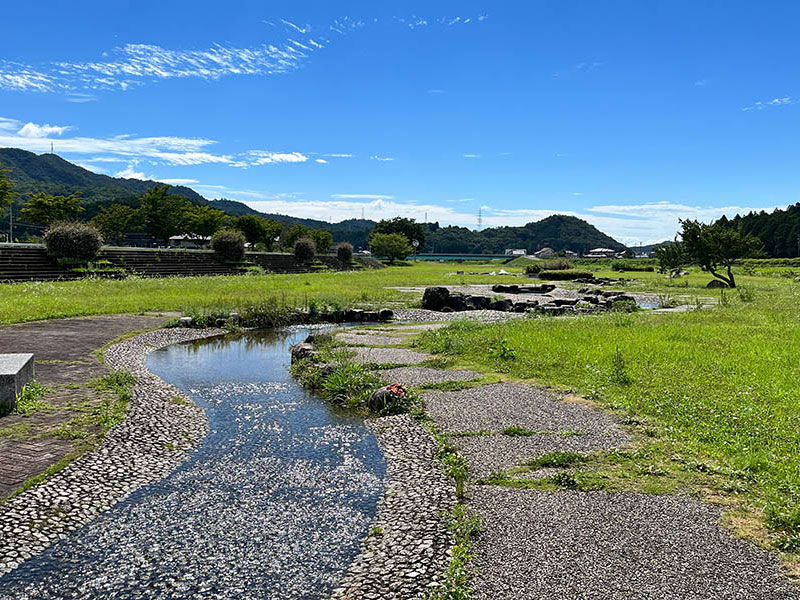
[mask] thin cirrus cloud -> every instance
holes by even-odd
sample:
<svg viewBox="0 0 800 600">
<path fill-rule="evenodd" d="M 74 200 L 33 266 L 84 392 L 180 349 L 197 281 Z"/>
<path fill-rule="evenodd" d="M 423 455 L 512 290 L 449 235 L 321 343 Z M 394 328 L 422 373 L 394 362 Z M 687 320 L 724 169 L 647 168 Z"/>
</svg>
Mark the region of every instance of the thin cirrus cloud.
<svg viewBox="0 0 800 600">
<path fill-rule="evenodd" d="M 334 20 L 317 30 L 310 25 L 299 25 L 286 19 L 280 19 L 280 25 L 270 21 L 263 22 L 273 27 L 281 39 L 250 47 L 214 44 L 199 50 L 172 49 L 153 44 L 129 43 L 103 53 L 101 59 L 77 62 L 57 61 L 40 64 L 29 64 L 0 60 L 0 90 L 27 92 L 56 92 L 65 93 L 69 102 L 89 102 L 96 99 L 94 92 L 127 90 L 146 83 L 177 78 L 194 78 L 214 80 L 229 76 L 245 76 L 281 74 L 298 70 L 317 53 L 329 46 L 337 35 L 346 35 L 365 26 L 366 21 L 345 16 Z M 430 25 L 454 26 L 484 21 L 487 15 L 475 17 L 445 17 L 434 19 L 418 17 L 394 19 L 413 29 Z"/>
<path fill-rule="evenodd" d="M 778 97 L 765 101 L 758 101 L 751 105 L 742 108 L 742 111 L 763 110 L 769 108 L 792 105 L 796 104 L 796 100 L 790 96 L 784 96 L 782 97 Z"/>
<path fill-rule="evenodd" d="M 382 162 L 390 162 L 395 160 L 395 158 L 393 157 L 384 157 L 376 155 L 372 155 L 369 159 Z"/>
</svg>

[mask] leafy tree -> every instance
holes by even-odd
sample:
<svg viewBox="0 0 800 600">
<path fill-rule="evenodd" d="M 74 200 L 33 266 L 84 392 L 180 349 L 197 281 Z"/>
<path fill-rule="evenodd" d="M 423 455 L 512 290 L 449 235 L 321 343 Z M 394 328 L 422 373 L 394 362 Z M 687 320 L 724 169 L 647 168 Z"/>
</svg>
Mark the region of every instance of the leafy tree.
<svg viewBox="0 0 800 600">
<path fill-rule="evenodd" d="M 305 225 L 299 224 L 295 224 L 285 232 L 282 241 L 282 245 L 286 248 L 293 248 L 296 241 L 303 237 L 311 237 L 311 229 Z"/>
<path fill-rule="evenodd" d="M 140 197 L 139 218 L 145 229 L 155 237 L 167 245 L 170 237 L 185 231 L 191 206 L 190 202 L 184 197 L 169 193 L 169 186 L 156 186 Z"/>
<path fill-rule="evenodd" d="M 244 236 L 247 242 L 253 246 L 260 242 L 264 242 L 266 235 L 266 227 L 265 220 L 255 215 L 242 215 L 232 220 L 232 227 L 240 231 Z"/>
<path fill-rule="evenodd" d="M 660 273 L 668 273 L 672 276 L 676 275 L 687 265 L 689 261 L 682 243 L 676 241 L 671 244 L 657 245 L 654 249 L 659 266 Z"/>
<path fill-rule="evenodd" d="M 410 242 L 415 239 L 418 240 L 420 249 L 425 246 L 425 229 L 422 224 L 416 223 L 414 219 L 398 217 L 388 220 L 382 220 L 375 225 L 370 236 L 370 243 L 373 236 L 380 234 L 401 234 Z"/>
<path fill-rule="evenodd" d="M 281 235 L 283 228 L 280 223 L 272 219 L 263 219 L 265 232 L 263 242 L 265 245 L 267 251 L 272 251 L 276 240 Z"/>
<path fill-rule="evenodd" d="M 186 228 L 187 232 L 205 238 L 210 238 L 219 230 L 223 227 L 228 219 L 227 214 L 220 210 L 214 209 L 205 205 L 191 205 L 187 207 L 186 220 Z"/>
<path fill-rule="evenodd" d="M 295 241 L 293 248 L 294 257 L 301 263 L 310 263 L 314 258 L 316 254 L 316 247 L 312 238 L 308 237 L 301 237 Z"/>
<path fill-rule="evenodd" d="M 328 252 L 333 242 L 333 237 L 331 233 L 327 231 L 318 229 L 315 229 L 310 232 L 310 236 L 315 244 L 317 253 L 324 254 Z"/>
<path fill-rule="evenodd" d="M 0 214 L 2 214 L 6 208 L 12 204 L 13 200 L 13 183 L 9 176 L 10 170 L 2 168 L 0 164 Z"/>
<path fill-rule="evenodd" d="M 79 193 L 75 193 L 68 196 L 54 196 L 44 193 L 39 193 L 32 196 L 23 207 L 21 213 L 24 219 L 31 222 L 46 225 L 54 222 L 75 220 L 80 213 L 84 211 Z"/>
<path fill-rule="evenodd" d="M 737 260 L 752 255 L 760 249 L 761 245 L 757 239 L 749 235 L 743 234 L 737 230 L 716 224 L 707 225 L 694 220 L 681 220 L 681 230 L 682 245 L 688 257 L 706 271 L 732 288 L 736 287 L 732 267 Z M 727 276 L 718 272 L 720 268 L 725 268 Z"/>
<path fill-rule="evenodd" d="M 395 260 L 405 258 L 412 252 L 412 248 L 408 240 L 403 234 L 395 233 L 386 234 L 384 233 L 380 233 L 372 235 L 370 245 L 373 253 L 377 256 L 388 259 L 390 264 L 393 264 Z"/>
<path fill-rule="evenodd" d="M 100 212 L 90 221 L 102 234 L 104 239 L 111 243 L 121 243 L 125 233 L 133 229 L 137 212 L 132 208 L 128 206 L 119 204 L 113 204 L 108 207 L 101 207 Z"/>
</svg>

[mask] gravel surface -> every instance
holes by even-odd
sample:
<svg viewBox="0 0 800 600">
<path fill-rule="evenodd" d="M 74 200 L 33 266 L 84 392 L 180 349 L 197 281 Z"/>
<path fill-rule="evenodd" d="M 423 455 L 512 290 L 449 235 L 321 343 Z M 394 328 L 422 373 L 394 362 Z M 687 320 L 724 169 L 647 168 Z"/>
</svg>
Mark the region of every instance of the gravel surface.
<svg viewBox="0 0 800 600">
<path fill-rule="evenodd" d="M 492 471 L 505 471 L 526 461 L 554 451 L 588 452 L 596 450 L 618 448 L 628 440 L 622 433 L 596 433 L 577 435 L 542 434 L 528 436 L 511 436 L 501 435 L 460 437 L 453 440 L 455 444 L 469 463 L 471 476 L 475 478 L 487 477 Z"/>
<path fill-rule="evenodd" d="M 423 322 L 449 322 L 461 320 L 477 320 L 485 322 L 493 322 L 502 321 L 515 318 L 522 318 L 528 315 L 521 313 L 506 312 L 489 310 L 479 310 L 447 313 L 434 311 L 423 309 L 398 309 L 394 311 L 396 320 L 402 321 Z"/>
<path fill-rule="evenodd" d="M 141 486 L 161 479 L 187 458 L 191 450 L 196 447 L 208 431 L 205 413 L 184 394 L 152 374 L 145 367 L 146 355 L 157 348 L 179 342 L 223 334 L 223 330 L 162 329 L 137 336 L 109 348 L 104 354 L 109 367 L 132 373 L 136 378 L 131 405 L 126 419 L 108 432 L 98 448 L 78 458 L 56 474 L 5 503 L 0 518 L 0 576 L 15 569 L 24 561 L 41 553 L 55 541 L 92 520 L 99 514 L 124 499 Z M 176 396 L 186 401 L 180 404 L 173 401 Z"/>
<path fill-rule="evenodd" d="M 395 337 L 378 335 L 373 332 L 372 334 L 363 334 L 347 332 L 348 333 L 339 333 L 334 336 L 337 341 L 344 344 L 354 345 L 375 346 L 401 345 L 409 342 L 409 340 L 402 337 Z"/>
<path fill-rule="evenodd" d="M 418 364 L 431 358 L 429 355 L 407 349 L 397 348 L 381 348 L 359 347 L 352 347 L 348 349 L 352 352 L 354 362 L 365 364 L 396 364 L 401 365 L 414 364 Z"/>
<path fill-rule="evenodd" d="M 451 481 L 442 472 L 436 460 L 437 445 L 428 433 L 405 414 L 368 421 L 387 460 L 388 480 L 378 507 L 378 513 L 371 525 L 371 533 L 363 542 L 361 554 L 353 563 L 332 596 L 336 600 L 401 600 L 422 599 L 427 589 L 441 583 L 443 573 L 448 563 L 452 540 L 443 518 L 455 505 L 454 488 Z"/>
<path fill-rule="evenodd" d="M 467 370 L 442 370 L 424 367 L 398 367 L 400 368 L 389 369 L 378 372 L 386 384 L 399 383 L 407 387 L 411 387 L 426 384 L 442 383 L 452 381 L 464 381 L 476 378 L 481 377 L 480 373 Z"/>
<path fill-rule="evenodd" d="M 476 600 L 550 600 L 554 599 L 661 600 L 784 600 L 800 598 L 800 592 L 781 577 L 776 556 L 745 541 L 737 539 L 718 525 L 719 512 L 716 508 L 685 498 L 673 496 L 568 492 L 553 493 L 483 486 L 472 489 L 472 506 L 483 519 L 485 529 L 478 537 L 472 581 Z"/>
<path fill-rule="evenodd" d="M 483 430 L 496 431 L 515 425 L 534 430 L 560 431 L 565 430 L 579 430 L 591 434 L 617 433 L 618 429 L 612 419 L 605 413 L 587 408 L 578 404 L 563 402 L 547 391 L 527 385 L 512 383 L 498 383 L 475 388 L 451 392 L 435 391 L 423 395 L 427 411 L 445 431 L 451 432 Z"/>
</svg>

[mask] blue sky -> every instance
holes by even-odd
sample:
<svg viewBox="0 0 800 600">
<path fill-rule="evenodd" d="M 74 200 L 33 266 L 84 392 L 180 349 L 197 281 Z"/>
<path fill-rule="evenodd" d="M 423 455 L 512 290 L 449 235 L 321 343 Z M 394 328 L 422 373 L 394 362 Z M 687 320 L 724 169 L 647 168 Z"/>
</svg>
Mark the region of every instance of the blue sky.
<svg viewBox="0 0 800 600">
<path fill-rule="evenodd" d="M 672 238 L 679 217 L 715 218 L 721 214 L 785 206 L 798 200 L 800 93 L 798 77 L 800 2 L 678 1 L 371 2 L 47 1 L 5 6 L 3 34 L 0 38 L 0 144 L 44 153 L 53 144 L 58 154 L 95 172 L 187 184 L 209 198 L 233 198 L 265 211 L 336 221 L 361 216 L 376 219 L 400 215 L 475 228 L 480 207 L 484 226 L 522 224 L 555 213 L 576 214 L 627 244 Z"/>
</svg>

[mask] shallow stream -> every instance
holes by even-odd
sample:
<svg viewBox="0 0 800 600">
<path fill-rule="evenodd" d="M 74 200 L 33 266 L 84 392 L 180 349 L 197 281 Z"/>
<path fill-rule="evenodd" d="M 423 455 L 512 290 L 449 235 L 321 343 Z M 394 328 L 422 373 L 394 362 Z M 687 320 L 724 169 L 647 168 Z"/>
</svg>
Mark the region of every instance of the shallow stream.
<svg viewBox="0 0 800 600">
<path fill-rule="evenodd" d="M 308 330 L 257 333 L 174 345 L 152 353 L 147 359 L 150 370 L 187 393 L 207 411 L 211 433 L 185 463 L 163 480 L 139 489 L 126 500 L 0 579 L 0 599 L 103 599 L 128 600 L 209 598 L 266 599 L 313 599 L 326 597 L 354 558 L 376 510 L 386 468 L 374 437 L 359 416 L 338 410 L 305 391 L 289 375 L 289 346 L 306 337 Z"/>
</svg>

